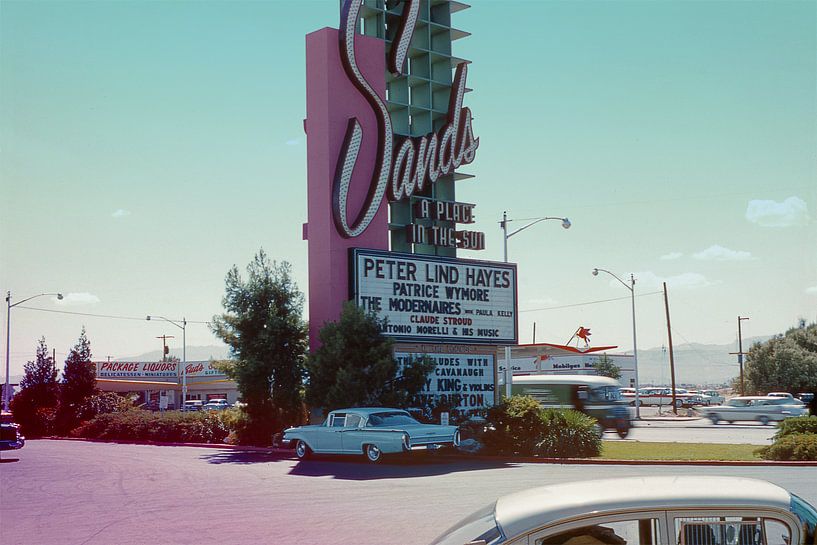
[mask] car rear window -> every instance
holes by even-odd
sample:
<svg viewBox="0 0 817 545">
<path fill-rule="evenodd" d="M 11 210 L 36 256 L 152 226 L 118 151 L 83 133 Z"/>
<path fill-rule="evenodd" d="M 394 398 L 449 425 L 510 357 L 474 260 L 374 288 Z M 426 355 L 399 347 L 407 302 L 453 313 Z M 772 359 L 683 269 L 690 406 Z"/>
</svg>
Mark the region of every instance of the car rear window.
<svg viewBox="0 0 817 545">
<path fill-rule="evenodd" d="M 415 425 L 420 423 L 406 413 L 400 412 L 382 412 L 380 413 L 375 413 L 369 416 L 367 425 L 374 427 L 382 427 L 400 425 Z"/>
</svg>

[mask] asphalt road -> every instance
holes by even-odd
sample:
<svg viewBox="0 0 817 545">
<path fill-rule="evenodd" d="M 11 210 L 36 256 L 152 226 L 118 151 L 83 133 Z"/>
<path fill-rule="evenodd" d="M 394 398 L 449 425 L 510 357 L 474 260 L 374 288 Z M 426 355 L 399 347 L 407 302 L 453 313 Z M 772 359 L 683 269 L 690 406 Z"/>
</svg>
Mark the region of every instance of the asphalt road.
<svg viewBox="0 0 817 545">
<path fill-rule="evenodd" d="M 706 419 L 694 420 L 643 420 L 634 422 L 633 427 L 625 440 L 630 441 L 655 442 L 676 442 L 769 445 L 777 427 L 773 425 L 764 426 L 753 422 L 714 425 Z M 613 432 L 606 432 L 604 440 L 618 440 L 617 434 Z"/>
<path fill-rule="evenodd" d="M 422 455 L 390 460 L 375 466 L 356 459 L 329 457 L 306 462 L 276 455 L 214 449 L 38 440 L 29 442 L 23 450 L 3 453 L 0 468 L 0 541 L 3 545 L 52 544 L 81 545 L 140 544 L 266 544 L 424 545 L 463 516 L 503 495 L 541 484 L 615 476 L 685 474 L 732 475 L 766 478 L 817 504 L 817 468 L 757 467 L 639 466 L 525 464 L 454 461 Z"/>
</svg>

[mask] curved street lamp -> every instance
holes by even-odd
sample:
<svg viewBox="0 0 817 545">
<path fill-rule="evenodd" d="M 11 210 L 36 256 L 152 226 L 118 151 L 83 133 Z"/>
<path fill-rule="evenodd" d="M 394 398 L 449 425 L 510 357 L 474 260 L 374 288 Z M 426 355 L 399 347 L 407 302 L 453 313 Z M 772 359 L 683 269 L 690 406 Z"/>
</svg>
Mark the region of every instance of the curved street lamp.
<svg viewBox="0 0 817 545">
<path fill-rule="evenodd" d="M 187 397 L 187 379 L 186 356 L 186 327 L 187 323 L 185 318 L 183 318 L 180 324 L 177 320 L 172 320 L 163 316 L 151 315 L 147 315 L 145 320 L 149 321 L 155 319 L 167 322 L 181 329 L 183 333 L 183 355 L 182 362 L 183 374 L 182 372 L 183 379 L 181 403 L 179 405 L 179 409 L 182 409 Z"/>
<path fill-rule="evenodd" d="M 507 243 L 509 238 L 530 227 L 545 220 L 559 220 L 564 229 L 569 229 L 572 225 L 570 221 L 567 217 L 544 217 L 534 218 L 527 224 L 509 233 L 508 232 L 508 222 L 515 221 L 507 219 L 507 212 L 503 211 L 503 219 L 499 222 L 503 232 L 503 259 L 506 264 L 508 261 L 508 254 Z M 511 351 L 510 346 L 505 346 L 505 360 L 506 364 L 505 375 L 506 397 L 510 398 L 511 394 L 512 379 L 511 362 Z"/>
<path fill-rule="evenodd" d="M 638 377 L 638 358 L 637 353 L 636 330 L 635 304 L 634 293 L 635 279 L 633 274 L 630 275 L 630 284 L 627 283 L 610 271 L 602 268 L 594 268 L 592 272 L 593 276 L 598 276 L 600 271 L 608 274 L 620 282 L 626 288 L 631 292 L 632 315 L 633 337 L 634 366 L 635 382 L 635 396 L 636 418 L 640 420 L 639 378 Z"/>
<path fill-rule="evenodd" d="M 5 384 L 3 392 L 3 410 L 8 411 L 11 397 L 10 386 L 10 312 L 12 308 L 35 298 L 43 296 L 56 296 L 59 301 L 65 297 L 60 293 L 43 293 L 32 296 L 12 304 L 11 301 L 12 297 L 10 291 L 7 291 L 7 295 L 6 299 L 7 305 L 7 330 L 6 349 Z"/>
<path fill-rule="evenodd" d="M 561 224 L 564 229 L 569 229 L 572 225 L 569 219 L 565 217 L 545 217 L 533 218 L 533 221 L 509 233 L 508 232 L 508 222 L 515 221 L 507 219 L 507 212 L 503 212 L 503 218 L 500 222 L 501 228 L 503 229 L 504 247 L 503 245 L 504 253 L 504 262 L 508 262 L 507 241 L 509 238 L 530 227 L 545 220 L 557 220 L 561 221 Z"/>
</svg>

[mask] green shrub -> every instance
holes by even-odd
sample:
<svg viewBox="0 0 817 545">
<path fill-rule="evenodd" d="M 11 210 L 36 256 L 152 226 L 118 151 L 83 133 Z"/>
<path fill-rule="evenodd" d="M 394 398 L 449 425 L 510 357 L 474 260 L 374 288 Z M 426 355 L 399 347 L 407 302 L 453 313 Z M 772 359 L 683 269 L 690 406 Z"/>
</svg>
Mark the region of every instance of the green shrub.
<svg viewBox="0 0 817 545">
<path fill-rule="evenodd" d="M 39 400 L 35 389 L 23 389 L 11 399 L 10 409 L 14 417 L 14 421 L 20 425 L 22 434 L 28 438 L 33 438 L 51 435 L 54 430 L 57 412 L 56 397 L 51 405 L 45 405 Z"/>
<path fill-rule="evenodd" d="M 803 434 L 807 433 L 812 434 L 817 434 L 817 416 L 803 416 L 801 417 L 789 418 L 779 422 L 778 429 L 773 439 L 778 440 L 783 437 L 794 434 Z"/>
<path fill-rule="evenodd" d="M 596 431 L 596 420 L 579 412 L 572 410 L 542 409 L 536 400 L 528 396 L 513 396 L 488 411 L 488 430 L 484 435 L 483 439 L 487 452 L 503 455 L 512 455 L 556 457 L 586 457 L 599 456 L 601 449 L 601 441 Z"/>
<path fill-rule="evenodd" d="M 213 414 L 206 412 L 184 413 L 174 411 L 157 413 L 136 409 L 130 409 L 125 411 L 101 414 L 75 429 L 72 435 L 79 437 L 100 439 L 173 442 L 222 443 L 230 432 L 217 413 Z"/>
<path fill-rule="evenodd" d="M 241 407 L 233 407 L 216 413 L 222 423 L 229 432 L 226 438 L 226 442 L 230 444 L 251 444 L 251 434 L 249 433 L 249 419 L 247 414 Z"/>
<path fill-rule="evenodd" d="M 773 460 L 817 461 L 817 434 L 811 433 L 795 433 L 781 437 L 769 446 L 764 447 L 756 451 L 763 459 Z"/>
<path fill-rule="evenodd" d="M 543 412 L 542 417 L 544 427 L 542 439 L 536 444 L 535 453 L 540 456 L 557 458 L 572 457 L 581 458 L 599 456 L 601 451 L 601 439 L 596 431 L 597 421 L 581 412 L 573 410 L 560 410 L 550 409 Z"/>
<path fill-rule="evenodd" d="M 541 441 L 541 437 L 543 425 L 542 418 L 542 410 L 537 401 L 530 396 L 513 396 L 488 410 L 487 419 L 489 423 L 489 430 L 485 433 L 484 440 L 486 451 L 497 454 L 506 454 L 533 455 L 537 444 Z"/>
</svg>

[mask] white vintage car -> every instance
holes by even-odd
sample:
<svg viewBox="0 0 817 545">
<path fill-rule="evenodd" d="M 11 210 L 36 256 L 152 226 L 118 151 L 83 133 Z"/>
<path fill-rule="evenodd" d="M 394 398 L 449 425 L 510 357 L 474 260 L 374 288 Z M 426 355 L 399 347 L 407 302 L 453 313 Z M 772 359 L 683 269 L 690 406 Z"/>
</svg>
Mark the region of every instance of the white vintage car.
<svg viewBox="0 0 817 545">
<path fill-rule="evenodd" d="M 769 396 L 740 396 L 729 399 L 722 405 L 700 407 L 696 409 L 703 417 L 710 419 L 714 425 L 721 421 L 725 421 L 731 424 L 736 421 L 756 421 L 763 425 L 783 420 L 792 417 L 805 416 L 809 413 L 801 401 L 794 399 Z"/>
<path fill-rule="evenodd" d="M 357 408 L 341 409 L 330 412 L 325 422 L 320 425 L 311 425 L 285 429 L 283 437 L 284 443 L 295 447 L 295 452 L 299 459 L 305 459 L 313 453 L 324 454 L 363 454 L 370 462 L 378 462 L 384 454 L 405 452 L 418 449 L 435 449 L 445 445 L 459 446 L 460 437 L 458 427 L 427 424 L 423 424 L 414 419 L 406 410 L 382 408 Z"/>
<path fill-rule="evenodd" d="M 817 510 L 801 498 L 774 484 L 761 480 L 733 477 L 662 476 L 621 478 L 551 485 L 505 496 L 460 522 L 434 541 L 432 545 L 771 545 L 812 545 L 816 543 Z"/>
</svg>

